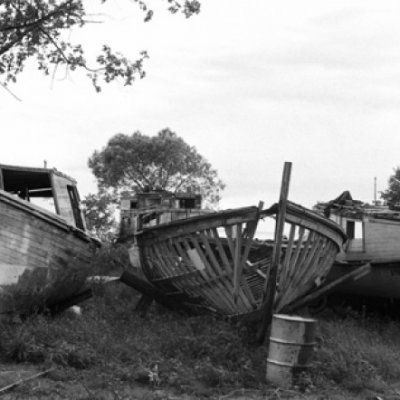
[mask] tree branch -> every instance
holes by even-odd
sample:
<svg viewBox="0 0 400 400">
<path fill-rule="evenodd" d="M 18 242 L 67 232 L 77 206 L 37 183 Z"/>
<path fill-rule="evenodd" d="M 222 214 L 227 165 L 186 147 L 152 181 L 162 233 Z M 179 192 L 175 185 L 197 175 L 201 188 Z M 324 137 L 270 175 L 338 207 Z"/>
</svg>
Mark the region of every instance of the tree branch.
<svg viewBox="0 0 400 400">
<path fill-rule="evenodd" d="M 180 187 L 188 180 L 188 176 L 183 177 L 181 173 L 180 176 L 182 177 L 180 182 L 179 184 L 175 186 L 175 192 L 177 192 Z"/>
<path fill-rule="evenodd" d="M 19 97 L 12 92 L 6 85 L 0 82 L 0 86 L 4 87 L 2 88 L 4 89 L 12 96 L 17 100 L 20 101 L 22 101 Z"/>
<path fill-rule="evenodd" d="M 58 6 L 57 8 L 46 15 L 42 17 L 37 20 L 31 22 L 27 22 L 17 25 L 10 25 L 0 26 L 0 32 L 5 32 L 13 30 L 18 30 L 35 26 L 41 25 L 45 22 L 50 19 L 54 16 L 58 17 L 61 12 L 61 15 L 64 11 L 64 8 L 72 4 L 74 0 L 68 0 Z M 75 8 L 71 7 L 71 11 Z"/>
<path fill-rule="evenodd" d="M 44 28 L 39 26 L 38 29 L 41 32 L 47 37 L 57 50 L 66 63 L 66 64 L 70 64 L 70 62 L 68 58 L 65 54 L 63 50 L 60 48 L 58 44 Z"/>
</svg>

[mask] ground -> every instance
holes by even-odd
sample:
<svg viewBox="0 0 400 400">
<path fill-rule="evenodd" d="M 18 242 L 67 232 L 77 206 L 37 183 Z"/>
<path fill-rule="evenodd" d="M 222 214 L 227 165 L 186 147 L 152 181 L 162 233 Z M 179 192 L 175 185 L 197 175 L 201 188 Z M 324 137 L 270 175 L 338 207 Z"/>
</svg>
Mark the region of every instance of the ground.
<svg viewBox="0 0 400 400">
<path fill-rule="evenodd" d="M 284 390 L 265 383 L 267 348 L 256 344 L 252 327 L 233 324 L 212 314 L 186 315 L 170 311 L 154 304 L 144 318 L 134 310 L 139 294 L 120 283 L 113 283 L 107 287 L 95 286 L 93 298 L 81 304 L 82 315 L 66 312 L 55 317 L 35 315 L 25 320 L 17 318 L 2 321 L 0 329 L 0 396 L 4 399 L 80 399 L 84 400 L 106 399 L 117 400 L 128 399 L 161 400 L 208 399 L 212 400 L 273 399 L 337 400 L 342 399 L 400 399 L 400 324 L 396 316 L 369 314 L 364 308 L 360 311 L 342 307 L 338 310 L 330 308 L 318 316 L 317 346 L 308 372 L 302 374 L 292 386 Z M 34 376 L 44 371 L 42 376 Z"/>
</svg>

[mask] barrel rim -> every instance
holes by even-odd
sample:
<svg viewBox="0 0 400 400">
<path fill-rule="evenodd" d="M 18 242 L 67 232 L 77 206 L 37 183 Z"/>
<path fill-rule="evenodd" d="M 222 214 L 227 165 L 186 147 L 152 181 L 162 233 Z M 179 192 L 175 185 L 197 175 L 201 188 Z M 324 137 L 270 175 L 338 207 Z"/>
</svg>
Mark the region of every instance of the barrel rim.
<svg viewBox="0 0 400 400">
<path fill-rule="evenodd" d="M 301 342 L 286 341 L 278 338 L 272 337 L 270 337 L 269 340 L 271 342 L 279 344 L 295 346 L 304 347 L 313 347 L 317 345 L 317 343 L 316 341 L 310 342 L 305 342 L 299 343 Z"/>
<path fill-rule="evenodd" d="M 274 318 L 291 322 L 299 322 L 312 323 L 316 323 L 317 321 L 317 319 L 311 318 L 305 318 L 300 316 L 296 316 L 284 314 L 274 314 L 273 317 Z"/>
<path fill-rule="evenodd" d="M 267 368 L 268 366 L 268 365 L 272 365 L 282 367 L 286 367 L 289 369 L 308 369 L 312 368 L 312 365 L 308 364 L 300 364 L 294 363 L 296 364 L 290 363 L 282 362 L 268 358 L 267 359 Z"/>
</svg>

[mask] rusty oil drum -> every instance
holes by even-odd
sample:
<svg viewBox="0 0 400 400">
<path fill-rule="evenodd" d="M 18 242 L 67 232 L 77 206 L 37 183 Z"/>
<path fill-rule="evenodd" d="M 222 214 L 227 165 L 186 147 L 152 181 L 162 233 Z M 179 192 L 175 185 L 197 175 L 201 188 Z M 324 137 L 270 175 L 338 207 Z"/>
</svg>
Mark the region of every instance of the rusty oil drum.
<svg viewBox="0 0 400 400">
<path fill-rule="evenodd" d="M 309 362 L 314 349 L 315 344 L 316 320 L 309 318 L 304 318 L 297 316 L 292 316 L 281 314 L 275 314 L 272 319 L 267 366 L 266 377 L 267 381 L 281 387 L 289 387 L 292 383 L 293 375 L 309 367 Z"/>
</svg>

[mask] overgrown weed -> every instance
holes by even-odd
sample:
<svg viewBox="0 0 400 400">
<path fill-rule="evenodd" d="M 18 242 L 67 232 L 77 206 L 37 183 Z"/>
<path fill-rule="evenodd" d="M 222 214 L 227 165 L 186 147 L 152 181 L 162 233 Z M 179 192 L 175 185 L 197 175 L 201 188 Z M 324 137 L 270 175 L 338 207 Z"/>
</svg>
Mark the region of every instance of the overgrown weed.
<svg viewBox="0 0 400 400">
<path fill-rule="evenodd" d="M 347 317 L 343 318 L 334 317 L 320 321 L 319 347 L 316 353 L 314 363 L 316 380 L 329 380 L 346 389 L 355 392 L 360 392 L 366 389 L 380 391 L 392 383 L 400 380 L 400 322 L 384 318 L 380 316 L 366 316 L 362 314 L 349 312 Z"/>
<path fill-rule="evenodd" d="M 53 365 L 81 373 L 92 371 L 104 378 L 102 382 L 115 382 L 136 386 L 138 381 L 149 379 L 152 366 L 157 366 L 157 385 L 185 393 L 205 397 L 213 393 L 238 389 L 265 389 L 265 375 L 267 352 L 266 346 L 258 347 L 251 341 L 254 336 L 250 327 L 242 327 L 230 323 L 210 314 L 192 316 L 182 315 L 153 304 L 144 318 L 134 309 L 140 296 L 137 292 L 119 282 L 105 284 L 93 283 L 93 298 L 82 304 L 82 316 L 76 316 L 66 313 L 53 317 L 42 315 L 34 315 L 24 321 L 0 321 L 0 357 L 7 362 Z M 389 385 L 400 380 L 400 322 L 345 309 L 340 318 L 335 312 L 320 318 L 319 324 L 318 345 L 310 372 L 304 375 L 298 385 L 300 391 L 331 386 L 357 394 L 365 390 L 381 392 Z M 117 268 L 125 262 L 126 250 L 108 246 L 99 257 L 94 274 L 118 274 Z M 118 253 L 120 262 L 116 262 L 114 252 Z"/>
<path fill-rule="evenodd" d="M 113 375 L 124 381 L 134 381 L 141 370 L 147 371 L 152 364 L 158 364 L 161 383 L 185 391 L 204 391 L 204 387 L 216 389 L 241 387 L 257 388 L 263 385 L 264 365 L 266 357 L 266 348 L 256 349 L 242 338 L 239 331 L 229 323 L 209 314 L 193 316 L 185 316 L 170 311 L 158 305 L 152 305 L 144 319 L 133 309 L 139 297 L 136 292 L 120 283 L 110 283 L 101 288 L 95 288 L 93 298 L 82 305 L 82 315 L 74 317 L 64 313 L 55 317 L 35 315 L 22 322 L 1 322 L 0 331 L 0 354 L 5 361 L 54 364 L 75 369 L 85 369 L 94 368 Z"/>
</svg>

